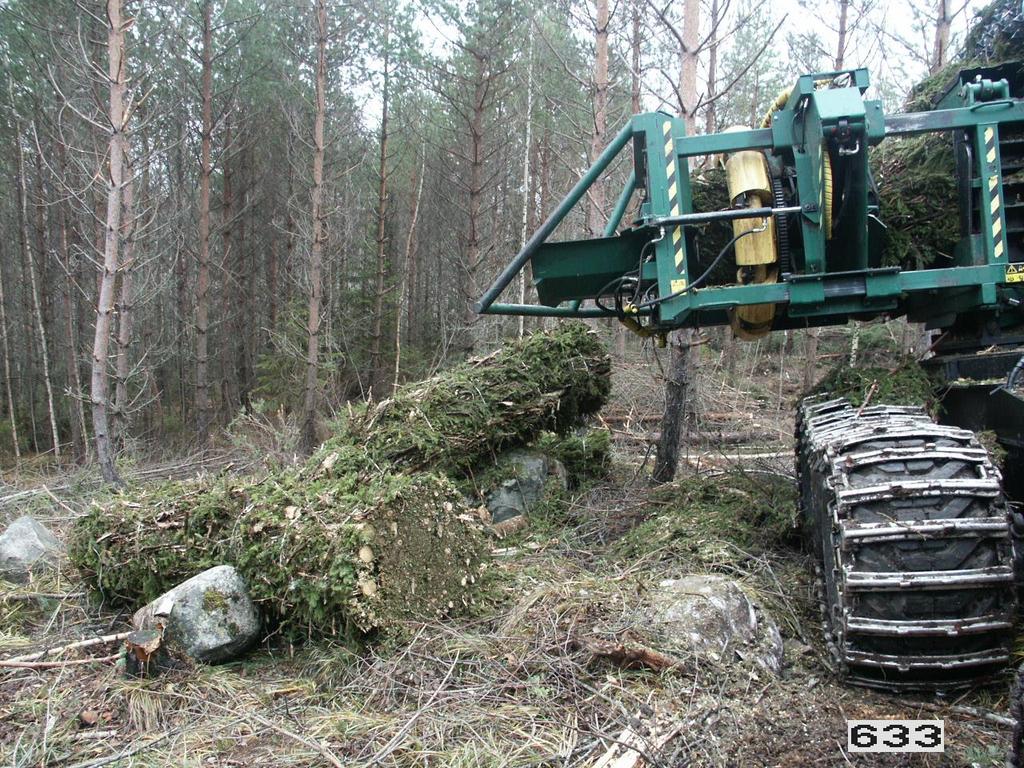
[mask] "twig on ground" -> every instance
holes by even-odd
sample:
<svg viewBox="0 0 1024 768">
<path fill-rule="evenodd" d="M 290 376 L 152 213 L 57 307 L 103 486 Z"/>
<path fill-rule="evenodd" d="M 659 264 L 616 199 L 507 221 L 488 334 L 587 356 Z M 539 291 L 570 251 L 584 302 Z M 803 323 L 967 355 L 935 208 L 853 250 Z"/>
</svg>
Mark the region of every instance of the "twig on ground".
<svg viewBox="0 0 1024 768">
<path fill-rule="evenodd" d="M 121 641 L 127 638 L 132 632 L 124 632 L 86 639 L 61 646 L 4 660 L 0 664 L 8 666 L 14 662 L 27 662 L 34 661 L 73 650 L 77 650 Z"/>
<path fill-rule="evenodd" d="M 34 669 L 41 670 L 62 668 L 72 666 L 96 663 L 104 663 L 117 660 L 122 654 L 118 653 L 106 656 L 58 661 L 20 661 L 12 660 L 0 661 L 0 668 L 27 669 Z"/>
</svg>

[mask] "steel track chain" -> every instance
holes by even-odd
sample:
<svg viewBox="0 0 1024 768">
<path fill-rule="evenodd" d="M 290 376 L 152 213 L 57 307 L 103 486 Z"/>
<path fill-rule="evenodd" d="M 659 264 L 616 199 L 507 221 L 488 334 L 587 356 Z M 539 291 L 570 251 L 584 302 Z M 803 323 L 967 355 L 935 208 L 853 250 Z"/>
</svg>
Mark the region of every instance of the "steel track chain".
<svg viewBox="0 0 1024 768">
<path fill-rule="evenodd" d="M 802 517 L 821 560 L 827 642 L 848 681 L 884 689 L 939 689 L 967 686 L 1002 671 L 1008 663 L 1017 602 L 1010 516 L 1002 494 L 1000 473 L 971 432 L 933 422 L 920 407 L 874 406 L 856 409 L 847 400 L 816 397 L 803 400 L 797 416 L 797 469 Z M 1012 522 L 1024 532 L 1024 516 Z"/>
</svg>

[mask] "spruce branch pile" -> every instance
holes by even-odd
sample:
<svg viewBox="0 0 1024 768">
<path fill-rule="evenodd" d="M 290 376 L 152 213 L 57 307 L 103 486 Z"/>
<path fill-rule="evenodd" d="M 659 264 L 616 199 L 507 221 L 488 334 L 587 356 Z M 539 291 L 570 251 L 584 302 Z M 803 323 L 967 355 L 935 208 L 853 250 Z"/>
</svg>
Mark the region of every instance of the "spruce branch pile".
<svg viewBox="0 0 1024 768">
<path fill-rule="evenodd" d="M 409 619 L 430 619 L 470 605 L 483 562 L 484 542 L 476 515 L 455 483 L 505 449 L 530 444 L 549 430 L 565 435 L 602 406 L 610 390 L 610 361 L 600 341 L 581 324 L 566 324 L 551 332 L 535 334 L 482 359 L 469 361 L 425 381 L 400 388 L 392 399 L 354 411 L 325 445 L 304 465 L 254 479 L 219 477 L 129 491 L 91 511 L 74 526 L 69 556 L 87 580 L 109 601 L 136 607 L 203 569 L 228 562 L 238 568 L 273 626 L 288 636 L 334 636 L 350 638 L 397 627 Z M 590 458 L 589 449 L 571 443 L 583 461 Z"/>
<path fill-rule="evenodd" d="M 905 138 L 888 138 L 872 151 L 872 168 L 879 192 L 880 215 L 890 234 L 885 264 L 910 269 L 951 266 L 953 250 L 960 238 L 955 163 L 951 133 L 944 132 Z M 1024 14 L 1017 0 L 996 0 L 977 13 L 962 50 L 951 62 L 913 87 L 904 104 L 904 112 L 930 111 L 935 108 L 961 70 L 1024 61 Z"/>
</svg>

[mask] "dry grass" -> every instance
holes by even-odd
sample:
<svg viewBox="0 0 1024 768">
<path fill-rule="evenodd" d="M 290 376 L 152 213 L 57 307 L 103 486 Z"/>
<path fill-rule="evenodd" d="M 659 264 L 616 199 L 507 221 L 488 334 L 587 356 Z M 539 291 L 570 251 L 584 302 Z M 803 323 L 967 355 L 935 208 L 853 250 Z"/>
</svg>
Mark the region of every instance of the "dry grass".
<svg viewBox="0 0 1024 768">
<path fill-rule="evenodd" d="M 285 766 L 525 768 L 531 766 L 590 768 L 628 728 L 649 736 L 653 724 L 676 734 L 659 750 L 642 745 L 646 768 L 690 766 L 1001 766 L 1010 731 L 982 715 L 1006 712 L 1008 681 L 952 699 L 896 697 L 843 686 L 829 669 L 821 643 L 815 584 L 807 556 L 795 548 L 756 551 L 717 541 L 712 559 L 688 560 L 680 549 L 660 545 L 626 555 L 618 543 L 623 535 L 660 510 L 652 504 L 641 463 L 654 416 L 661 407 L 655 362 L 647 359 L 617 373 L 615 401 L 607 411 L 618 434 L 618 461 L 610 481 L 569 503 L 561 517 L 534 520 L 527 531 L 497 542 L 477 614 L 442 623 L 409 626 L 409 641 L 357 654 L 340 646 L 283 647 L 269 644 L 232 664 L 175 671 L 153 680 L 129 680 L 115 663 L 0 671 L 0 765 L 74 767 Z M 666 672 L 620 668 L 586 650 L 588 637 L 613 638 L 635 621 L 634 608 L 648 585 L 697 569 L 732 575 L 777 621 L 785 638 L 786 666 L 780 680 L 747 663 L 695 661 Z M 751 347 L 738 363 L 755 372 L 728 383 L 708 352 L 703 394 L 704 413 L 731 414 L 719 430 L 731 433 L 758 423 L 767 439 L 724 449 L 698 440 L 691 447 L 688 472 L 722 466 L 732 452 L 763 456 L 744 460 L 749 473 L 790 473 L 788 393 L 765 411 L 765 380 L 777 392 L 779 367 L 757 376 L 758 358 Z M 72 578 L 62 575 L 27 585 L 0 586 L 0 658 L 122 629 L 126 619 L 92 607 Z M 845 718 L 943 717 L 948 727 L 946 755 L 858 758 L 845 755 Z M 52 500 L 39 508 L 57 523 L 72 514 Z M 60 500 L 74 511 L 82 503 L 68 492 Z M 111 650 L 89 649 L 97 657 Z"/>
</svg>

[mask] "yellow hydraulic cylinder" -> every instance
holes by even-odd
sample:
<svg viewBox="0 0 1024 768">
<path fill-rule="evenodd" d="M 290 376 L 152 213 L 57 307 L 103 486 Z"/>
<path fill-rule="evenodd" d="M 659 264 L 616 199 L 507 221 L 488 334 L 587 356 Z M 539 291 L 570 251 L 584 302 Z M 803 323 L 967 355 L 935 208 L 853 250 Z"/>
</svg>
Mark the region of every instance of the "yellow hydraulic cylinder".
<svg viewBox="0 0 1024 768">
<path fill-rule="evenodd" d="M 768 173 L 766 160 L 760 151 L 742 151 L 730 155 L 725 163 L 727 183 L 730 201 L 735 202 L 737 198 L 744 197 L 748 207 L 770 207 L 773 198 Z M 777 252 L 773 218 L 769 218 L 766 228 L 761 219 L 738 219 L 733 221 L 733 235 L 739 238 L 735 245 L 736 265 L 741 266 L 752 266 L 777 262 Z M 761 229 L 748 235 L 743 233 Z"/>
<path fill-rule="evenodd" d="M 778 280 L 778 251 L 776 242 L 774 216 L 763 219 L 739 219 L 733 221 L 735 260 L 738 268 L 737 281 L 741 284 L 772 283 Z M 750 208 L 771 207 L 773 199 L 766 158 L 759 151 L 741 151 L 730 155 L 725 162 L 727 185 L 731 204 L 741 202 Z M 731 325 L 735 335 L 742 339 L 753 339 L 766 335 L 771 329 L 775 312 L 774 303 L 738 307 L 729 312 Z"/>
</svg>

